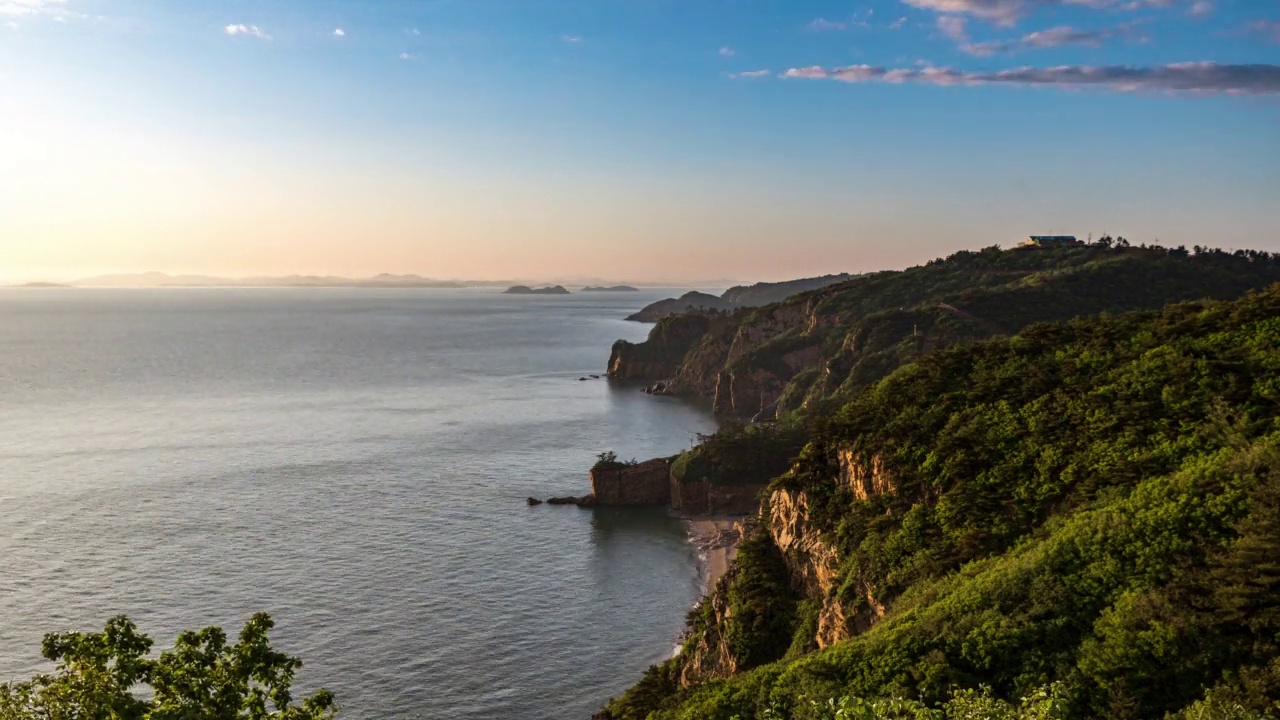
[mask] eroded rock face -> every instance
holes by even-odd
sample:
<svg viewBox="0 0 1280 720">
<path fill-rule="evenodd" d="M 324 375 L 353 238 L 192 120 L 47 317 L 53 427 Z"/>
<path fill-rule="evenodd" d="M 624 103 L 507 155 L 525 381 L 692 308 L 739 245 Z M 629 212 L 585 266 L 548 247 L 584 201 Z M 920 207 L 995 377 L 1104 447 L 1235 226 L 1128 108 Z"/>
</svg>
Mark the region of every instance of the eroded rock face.
<svg viewBox="0 0 1280 720">
<path fill-rule="evenodd" d="M 771 495 L 769 501 L 769 531 L 775 543 L 782 552 L 792 578 L 793 588 L 804 597 L 813 598 L 826 597 L 835 587 L 839 566 L 839 561 L 836 551 L 811 524 L 808 494 L 802 491 L 776 490 Z"/>
<path fill-rule="evenodd" d="M 591 470 L 590 479 L 596 507 L 638 507 L 667 505 L 672 502 L 670 472 L 671 458 L 658 458 L 635 465 L 612 469 Z"/>
<path fill-rule="evenodd" d="M 836 549 L 811 523 L 808 495 L 801 491 L 777 490 L 770 496 L 770 534 L 782 552 L 792 578 L 793 588 L 804 597 L 823 600 L 815 641 L 821 649 L 849 637 L 849 626 L 844 609 L 835 592 L 838 583 L 839 559 Z"/>
<path fill-rule="evenodd" d="M 852 490 L 857 500 L 864 501 L 875 496 L 896 491 L 896 485 L 892 476 L 886 468 L 881 454 L 873 456 L 869 462 L 865 462 L 850 449 L 837 451 L 839 467 L 839 482 Z"/>
<path fill-rule="evenodd" d="M 815 640 L 819 647 L 826 647 L 849 637 L 851 632 L 864 632 L 885 614 L 886 608 L 877 596 L 876 587 L 863 575 L 854 579 L 855 592 L 864 602 L 855 613 L 843 606 L 836 593 L 839 582 L 840 559 L 834 545 L 811 523 L 809 499 L 804 491 L 779 490 L 771 493 L 769 527 L 771 536 L 782 551 L 796 591 L 805 597 L 823 600 Z M 863 501 L 880 494 L 895 492 L 896 486 L 892 475 L 886 467 L 882 456 L 876 455 L 866 462 L 851 450 L 837 451 L 839 469 L 838 482 L 850 488 L 857 499 Z"/>
<path fill-rule="evenodd" d="M 676 376 L 686 355 L 705 337 L 712 319 L 699 315 L 684 315 L 667 318 L 655 325 L 644 343 L 633 343 L 620 340 L 613 345 L 608 366 L 608 376 L 612 379 L 653 381 Z"/>
<path fill-rule="evenodd" d="M 738 662 L 721 633 L 722 628 L 726 627 L 731 611 L 727 595 L 720 590 L 728 587 L 736 576 L 736 568 L 732 567 L 718 586 L 717 590 L 705 598 L 704 602 L 711 603 L 712 620 L 698 636 L 695 645 L 690 649 L 682 665 L 680 682 L 685 687 L 691 687 L 713 679 L 727 677 L 739 671 Z"/>
</svg>

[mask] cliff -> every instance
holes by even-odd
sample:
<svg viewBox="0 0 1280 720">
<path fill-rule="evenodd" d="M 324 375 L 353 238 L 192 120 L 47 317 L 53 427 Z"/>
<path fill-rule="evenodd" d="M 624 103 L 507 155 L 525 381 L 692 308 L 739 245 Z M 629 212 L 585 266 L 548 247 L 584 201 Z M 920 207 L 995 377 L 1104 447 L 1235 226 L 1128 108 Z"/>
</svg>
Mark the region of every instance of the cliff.
<svg viewBox="0 0 1280 720">
<path fill-rule="evenodd" d="M 726 315 L 679 315 L 661 319 L 643 344 L 620 341 L 613 346 L 608 369 L 610 377 L 664 382 L 654 390 L 664 394 L 704 396 L 712 400 L 715 412 L 766 421 L 832 399 L 845 399 L 926 353 L 957 344 L 1012 334 L 1038 322 L 1056 322 L 1108 312 L 1158 309 L 1169 303 L 1206 298 L 1227 299 L 1280 280 L 1280 266 L 1247 253 L 1203 252 L 1194 255 L 1180 249 L 1089 246 L 1064 249 L 964 252 L 905 271 L 875 273 L 794 296 L 782 302 Z"/>
<path fill-rule="evenodd" d="M 756 535 L 743 544 L 738 563 L 692 616 L 683 652 L 600 713 L 607 720 L 753 717 L 764 706 L 788 717 L 828 698 L 908 698 L 939 708 L 960 689 L 988 687 L 994 703 L 1053 690 L 1057 718 L 1229 716 L 1202 712 L 1223 698 L 1259 718 L 1280 696 L 1280 404 L 1280 284 L 1235 301 L 1176 304 L 1156 313 L 1136 313 L 1030 327 L 1015 337 L 934 350 L 824 413 L 790 467 L 771 482 Z"/>
<path fill-rule="evenodd" d="M 685 356 L 693 347 L 715 324 L 715 319 L 697 314 L 675 316 L 660 323 L 654 327 L 645 343 L 637 344 L 621 341 L 614 344 L 608 364 L 608 376 L 613 379 L 654 381 L 674 376 Z"/>
<path fill-rule="evenodd" d="M 633 465 L 618 464 L 612 465 L 601 464 L 589 471 L 594 505 L 622 507 L 666 506 L 672 503 L 670 472 L 671 458 L 659 458 Z"/>
</svg>

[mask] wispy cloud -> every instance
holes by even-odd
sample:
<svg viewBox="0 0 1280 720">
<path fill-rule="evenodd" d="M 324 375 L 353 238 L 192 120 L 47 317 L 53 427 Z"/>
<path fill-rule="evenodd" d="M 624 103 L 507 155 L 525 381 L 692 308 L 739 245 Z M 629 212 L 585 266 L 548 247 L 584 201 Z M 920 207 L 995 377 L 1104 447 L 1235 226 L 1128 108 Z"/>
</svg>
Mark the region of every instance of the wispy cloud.
<svg viewBox="0 0 1280 720">
<path fill-rule="evenodd" d="M 1251 22 L 1248 27 L 1249 31 L 1267 36 L 1273 42 L 1280 43 L 1280 20 L 1273 20 L 1264 19 Z"/>
<path fill-rule="evenodd" d="M 901 28 L 908 22 L 908 18 L 905 16 L 900 17 L 889 25 L 889 28 L 896 30 Z"/>
<path fill-rule="evenodd" d="M 730 47 L 726 46 L 720 48 L 718 52 L 719 55 L 725 57 L 734 57 L 737 53 Z"/>
<path fill-rule="evenodd" d="M 1030 50 L 1071 46 L 1098 46 L 1107 40 L 1133 35 L 1134 23 L 1114 27 L 1091 30 L 1078 30 L 1068 25 L 1030 33 L 1016 39 L 991 41 L 978 43 L 967 43 L 961 46 L 962 50 L 973 55 L 986 56 Z"/>
<path fill-rule="evenodd" d="M 941 15 L 936 20 L 937 28 L 947 37 L 957 42 L 968 42 L 969 38 L 967 27 L 967 22 L 965 18 L 952 15 Z"/>
<path fill-rule="evenodd" d="M 65 13 L 66 0 L 0 0 L 0 15 L 11 16 L 43 14 L 61 15 Z"/>
<path fill-rule="evenodd" d="M 417 36 L 421 36 L 421 31 L 417 28 L 408 28 L 404 31 L 406 35 Z"/>
<path fill-rule="evenodd" d="M 229 36 L 245 36 L 265 40 L 270 40 L 271 36 L 269 35 L 258 26 L 254 25 L 238 24 L 224 26 L 224 33 Z"/>
<path fill-rule="evenodd" d="M 341 28 L 335 28 L 332 33 L 333 36 L 341 38 L 346 36 L 345 30 Z"/>
<path fill-rule="evenodd" d="M 1190 62 L 1144 67 L 1116 66 L 1062 66 L 1043 68 L 1024 67 L 992 72 L 973 72 L 935 67 L 892 69 L 868 65 L 827 68 L 817 66 L 787 70 L 781 77 L 788 78 L 833 80 L 848 83 L 878 82 L 895 83 L 914 83 L 948 86 L 1002 85 L 1055 87 L 1071 89 L 1097 87 L 1116 92 L 1143 92 L 1198 95 L 1280 95 L 1280 66 L 1263 64 L 1220 64 L 1212 62 Z"/>
<path fill-rule="evenodd" d="M 753 71 L 747 71 L 735 73 L 730 75 L 730 79 L 747 79 L 762 78 L 770 76 L 772 73 L 768 70 L 757 70 Z"/>
<path fill-rule="evenodd" d="M 417 59 L 417 55 L 412 53 L 403 52 L 399 54 L 399 59 L 403 61 L 411 61 Z"/>
<path fill-rule="evenodd" d="M 583 43 L 584 40 L 582 36 L 578 35 L 562 35 L 561 38 L 563 42 L 570 44 L 577 45 Z"/>
<path fill-rule="evenodd" d="M 1167 7 L 1183 0 L 903 0 L 906 4 L 919 8 L 950 14 L 967 15 L 983 19 L 1006 26 L 1013 25 L 1021 18 L 1037 7 L 1056 6 L 1082 6 L 1100 9 L 1104 8 L 1137 9 L 1144 6 Z M 1211 2 L 1211 0 L 1191 0 L 1195 2 Z"/>
<path fill-rule="evenodd" d="M 817 18 L 808 24 L 808 29 L 812 31 L 839 31 L 847 29 L 848 24 L 841 21 L 832 21 L 825 18 Z"/>
<path fill-rule="evenodd" d="M 1188 13 L 1194 17 L 1202 18 L 1211 14 L 1216 8 L 1216 4 L 1211 0 L 1198 0 L 1192 4 Z"/>
</svg>

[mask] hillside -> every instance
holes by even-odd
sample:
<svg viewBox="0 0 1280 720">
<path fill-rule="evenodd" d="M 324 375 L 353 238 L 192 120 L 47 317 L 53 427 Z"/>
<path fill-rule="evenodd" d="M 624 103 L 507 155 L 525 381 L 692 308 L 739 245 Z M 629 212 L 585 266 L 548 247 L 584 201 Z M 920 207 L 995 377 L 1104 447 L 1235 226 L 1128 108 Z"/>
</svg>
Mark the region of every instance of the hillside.
<svg viewBox="0 0 1280 720">
<path fill-rule="evenodd" d="M 725 311 L 756 307 L 782 301 L 793 295 L 846 281 L 855 276 L 847 274 L 839 274 L 774 283 L 764 282 L 746 286 L 734 286 L 718 296 L 696 291 L 686 293 L 678 298 L 656 301 L 625 319 L 641 322 L 657 322 L 666 317 L 690 312 Z"/>
<path fill-rule="evenodd" d="M 1157 311 L 1028 326 L 1016 336 L 933 350 L 871 382 L 836 409 L 817 417 L 800 457 L 768 488 L 756 534 L 742 545 L 737 563 L 693 614 L 681 655 L 657 667 L 596 717 L 605 720 L 930 717 L 1107 717 L 1246 718 L 1280 710 L 1280 285 L 1233 301 L 1178 304 Z M 1146 289 L 1105 267 L 1092 270 L 1129 288 L 1111 294 L 1136 300 L 1194 290 L 1178 269 L 1204 269 L 1205 294 L 1221 291 L 1235 260 L 1215 254 L 1189 257 L 1105 252 L 1090 259 L 1137 258 L 1167 271 L 1169 282 Z M 958 286 L 950 290 L 984 314 L 1015 322 L 1023 306 L 1002 309 L 993 297 L 1070 297 L 1062 292 L 1020 295 L 1021 288 L 1072 284 L 1089 273 L 1069 273 L 965 294 Z M 811 308 L 840 300 L 829 294 L 800 301 Z M 1274 259 L 1256 255 L 1260 267 L 1273 267 Z"/>
<path fill-rule="evenodd" d="M 832 398 L 845 399 L 918 356 L 958 343 L 1012 334 L 1035 322 L 1054 322 L 1106 312 L 1158 309 L 1168 303 L 1207 298 L 1227 299 L 1280 280 L 1280 262 L 1267 253 L 1115 246 L 1108 242 L 1080 248 L 966 251 L 900 272 L 881 272 L 804 293 L 765 307 L 722 313 L 699 313 L 666 317 L 656 324 L 646 342 L 636 344 L 620 341 L 614 345 L 608 367 L 610 378 L 661 382 L 660 393 L 710 397 L 717 413 L 767 419 Z"/>
</svg>

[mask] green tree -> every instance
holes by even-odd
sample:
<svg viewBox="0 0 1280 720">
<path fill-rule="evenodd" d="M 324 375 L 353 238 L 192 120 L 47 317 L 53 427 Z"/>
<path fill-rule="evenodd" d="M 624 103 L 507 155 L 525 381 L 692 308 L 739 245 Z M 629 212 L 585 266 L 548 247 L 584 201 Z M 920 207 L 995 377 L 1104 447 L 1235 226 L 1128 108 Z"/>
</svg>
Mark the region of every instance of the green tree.
<svg viewBox="0 0 1280 720">
<path fill-rule="evenodd" d="M 154 642 L 124 615 L 111 619 L 101 633 L 54 633 L 46 636 L 42 646 L 44 657 L 59 664 L 53 673 L 41 674 L 27 681 L 0 685 L 0 720 L 316 720 L 333 717 L 337 709 L 334 694 L 322 689 L 294 705 L 291 686 L 301 660 L 271 649 L 267 634 L 274 624 L 268 614 L 258 613 L 245 625 L 237 643 L 229 644 L 225 632 L 216 626 L 180 634 L 174 648 L 156 658 L 148 657 Z"/>
</svg>

